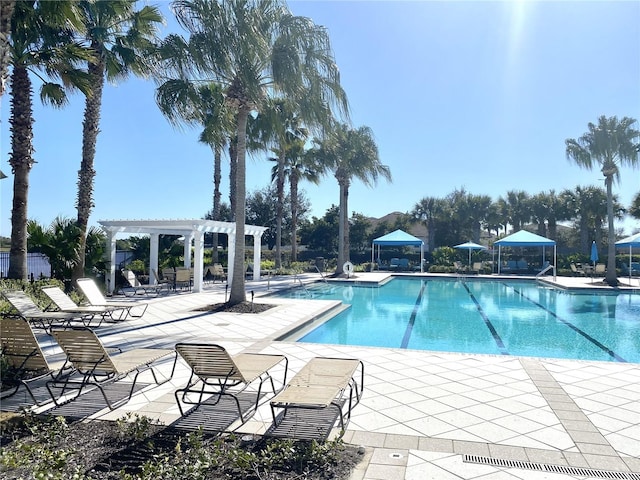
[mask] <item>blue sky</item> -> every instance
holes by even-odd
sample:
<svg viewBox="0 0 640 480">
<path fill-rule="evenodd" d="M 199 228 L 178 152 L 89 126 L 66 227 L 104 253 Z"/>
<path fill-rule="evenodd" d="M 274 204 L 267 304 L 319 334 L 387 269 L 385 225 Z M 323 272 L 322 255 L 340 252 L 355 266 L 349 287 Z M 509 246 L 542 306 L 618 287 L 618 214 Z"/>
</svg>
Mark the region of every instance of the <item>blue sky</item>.
<svg viewBox="0 0 640 480">
<path fill-rule="evenodd" d="M 382 162 L 390 167 L 394 182 L 382 182 L 370 189 L 355 181 L 350 191 L 349 209 L 376 218 L 393 211 L 409 212 L 423 196 L 443 197 L 457 188 L 497 198 L 512 189 L 532 193 L 591 185 L 604 186 L 600 172 L 581 169 L 565 158 L 565 139 L 580 137 L 600 115 L 640 118 L 640 2 L 516 1 L 493 2 L 295 1 L 288 3 L 294 14 L 307 16 L 328 29 L 355 127 L 367 125 L 374 131 Z M 155 106 L 153 81 L 134 79 L 105 89 L 96 158 L 95 205 L 90 224 L 106 219 L 143 219 L 200 218 L 211 208 L 213 158 L 209 149 L 197 142 L 198 130 L 179 131 L 170 126 Z M 36 163 L 30 176 L 29 217 L 47 225 L 57 216 L 75 217 L 76 181 L 80 163 L 83 98 L 77 94 L 63 111 L 41 106 L 36 97 L 34 142 Z M 9 95 L 2 96 L 0 169 L 10 177 L 0 182 L 0 235 L 9 236 L 13 177 L 10 173 Z M 318 217 L 339 200 L 336 179 L 327 175 L 319 186 L 302 184 L 312 204 L 312 214 Z M 247 159 L 247 191 L 263 188 L 269 183 L 271 164 L 261 155 Z M 614 190 L 626 207 L 640 188 L 640 169 L 625 169 Z M 619 225 L 628 233 L 640 227 L 640 221 L 628 219 Z M 223 169 L 223 198 L 228 202 L 228 167 Z M 169 14 L 168 2 L 150 2 Z M 175 28 L 175 22 L 169 18 L 166 32 Z"/>
</svg>

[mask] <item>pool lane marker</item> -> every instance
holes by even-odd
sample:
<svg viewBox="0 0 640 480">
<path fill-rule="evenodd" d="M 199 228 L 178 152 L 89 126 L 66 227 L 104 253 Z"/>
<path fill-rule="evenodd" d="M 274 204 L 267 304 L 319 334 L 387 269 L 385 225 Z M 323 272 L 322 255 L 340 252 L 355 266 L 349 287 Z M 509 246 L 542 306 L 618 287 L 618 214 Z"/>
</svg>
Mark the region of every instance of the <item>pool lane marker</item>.
<svg viewBox="0 0 640 480">
<path fill-rule="evenodd" d="M 463 285 L 470 297 L 474 303 L 480 315 L 483 319 L 492 336 L 500 351 L 501 355 L 510 355 L 501 338 L 497 331 L 488 317 L 485 313 L 480 304 L 474 295 L 470 290 L 466 282 L 462 282 Z"/>
<path fill-rule="evenodd" d="M 505 284 L 508 288 L 512 288 L 519 295 L 537 306 L 547 312 L 557 320 L 570 328 L 601 349 L 618 362 L 627 363 L 626 360 L 618 355 L 612 350 L 572 323 L 560 317 L 555 313 L 536 301 L 530 298 L 518 289 Z"/>
<path fill-rule="evenodd" d="M 403 337 L 401 344 L 401 348 L 408 348 L 409 339 L 410 339 L 417 314 L 420 305 L 422 301 L 422 297 L 426 286 L 426 282 L 422 279 L 422 286 L 417 298 L 415 305 Z"/>
</svg>

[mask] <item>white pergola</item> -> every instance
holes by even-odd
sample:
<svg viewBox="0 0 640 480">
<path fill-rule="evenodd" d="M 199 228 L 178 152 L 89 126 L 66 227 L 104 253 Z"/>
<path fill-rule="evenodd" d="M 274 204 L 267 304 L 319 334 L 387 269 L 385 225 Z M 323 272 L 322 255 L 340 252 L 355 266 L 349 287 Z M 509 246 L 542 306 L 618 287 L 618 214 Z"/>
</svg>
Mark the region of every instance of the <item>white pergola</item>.
<svg viewBox="0 0 640 480">
<path fill-rule="evenodd" d="M 236 223 L 197 219 L 193 220 L 187 219 L 184 220 L 102 220 L 98 222 L 107 234 L 107 249 L 110 261 L 107 288 L 109 294 L 113 292 L 115 284 L 116 252 L 116 235 L 121 233 L 128 234 L 148 234 L 150 238 L 150 262 L 149 269 L 158 269 L 159 234 L 184 236 L 184 267 L 191 267 L 191 245 L 194 244 L 194 279 L 193 292 L 202 292 L 204 265 L 204 233 L 219 233 L 227 235 L 229 248 L 228 257 L 228 278 L 233 279 L 233 264 L 235 253 Z M 244 235 L 252 236 L 254 240 L 253 259 L 253 279 L 260 279 L 261 237 L 268 227 L 245 225 Z M 149 283 L 155 283 L 154 275 L 149 275 Z"/>
</svg>

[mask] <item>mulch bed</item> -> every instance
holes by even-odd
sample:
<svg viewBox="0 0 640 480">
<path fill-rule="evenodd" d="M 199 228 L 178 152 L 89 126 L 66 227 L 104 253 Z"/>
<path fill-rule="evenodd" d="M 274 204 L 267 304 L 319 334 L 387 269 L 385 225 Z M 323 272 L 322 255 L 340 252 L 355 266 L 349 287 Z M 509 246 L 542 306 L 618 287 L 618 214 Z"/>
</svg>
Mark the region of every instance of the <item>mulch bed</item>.
<svg viewBox="0 0 640 480">
<path fill-rule="evenodd" d="M 245 301 L 241 303 L 233 305 L 226 303 L 220 303 L 208 305 L 194 309 L 196 311 L 206 311 L 214 313 L 224 312 L 235 313 L 241 313 L 254 314 L 261 313 L 276 306 L 272 304 L 262 304 Z"/>
</svg>

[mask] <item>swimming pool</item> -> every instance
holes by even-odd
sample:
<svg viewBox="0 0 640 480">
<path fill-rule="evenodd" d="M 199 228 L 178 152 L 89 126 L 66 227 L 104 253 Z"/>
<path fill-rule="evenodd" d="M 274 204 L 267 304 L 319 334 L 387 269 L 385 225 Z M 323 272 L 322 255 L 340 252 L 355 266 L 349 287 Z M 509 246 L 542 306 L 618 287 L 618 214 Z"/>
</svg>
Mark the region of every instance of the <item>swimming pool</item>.
<svg viewBox="0 0 640 480">
<path fill-rule="evenodd" d="M 470 279 L 395 278 L 382 286 L 331 284 L 315 284 L 303 290 L 286 292 L 278 295 L 293 298 L 338 299 L 351 306 L 297 340 L 303 342 L 386 347 L 473 353 L 628 362 L 640 363 L 640 295 L 636 293 L 571 292 L 546 286 L 534 281 L 517 281 Z"/>
</svg>

